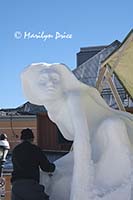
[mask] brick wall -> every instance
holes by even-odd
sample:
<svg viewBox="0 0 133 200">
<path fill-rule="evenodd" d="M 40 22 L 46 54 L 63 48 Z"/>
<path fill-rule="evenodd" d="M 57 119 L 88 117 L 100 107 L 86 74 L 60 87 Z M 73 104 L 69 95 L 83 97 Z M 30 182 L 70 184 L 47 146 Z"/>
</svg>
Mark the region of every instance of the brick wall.
<svg viewBox="0 0 133 200">
<path fill-rule="evenodd" d="M 31 116 L 32 115 L 27 115 L 25 116 L 12 116 L 0 117 L 0 133 L 4 133 L 7 134 L 8 140 L 10 144 L 11 150 L 20 142 L 20 134 L 22 129 L 27 128 L 31 128 L 33 130 L 35 137 L 35 143 L 37 143 L 37 122 L 36 117 L 35 115 Z"/>
</svg>

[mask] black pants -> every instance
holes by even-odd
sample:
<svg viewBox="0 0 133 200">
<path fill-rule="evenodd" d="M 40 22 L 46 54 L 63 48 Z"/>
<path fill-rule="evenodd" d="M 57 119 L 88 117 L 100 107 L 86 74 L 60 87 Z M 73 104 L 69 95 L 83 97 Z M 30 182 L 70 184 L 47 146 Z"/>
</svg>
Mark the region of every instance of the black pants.
<svg viewBox="0 0 133 200">
<path fill-rule="evenodd" d="M 33 180 L 27 179 L 29 180 L 25 179 L 22 179 L 24 180 L 20 180 L 13 182 L 12 187 L 12 195 L 11 200 L 49 200 L 49 196 L 44 192 L 44 186 L 40 184 Z"/>
</svg>

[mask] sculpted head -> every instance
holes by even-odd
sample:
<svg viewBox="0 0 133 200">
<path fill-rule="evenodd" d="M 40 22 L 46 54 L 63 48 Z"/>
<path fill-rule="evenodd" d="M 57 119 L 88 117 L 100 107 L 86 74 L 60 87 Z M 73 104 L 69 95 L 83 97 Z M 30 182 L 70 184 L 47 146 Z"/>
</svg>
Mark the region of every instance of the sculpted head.
<svg viewBox="0 0 133 200">
<path fill-rule="evenodd" d="M 49 65 L 39 64 L 33 64 L 29 66 L 23 71 L 21 76 L 22 80 L 22 85 L 26 96 L 29 100 L 30 101 L 35 104 L 42 105 L 46 102 L 50 100 L 52 97 L 52 99 L 60 95 L 61 95 L 61 86 L 60 82 L 61 82 L 60 74 L 55 70 L 51 68 L 50 67 Z"/>
<path fill-rule="evenodd" d="M 77 81 L 75 77 L 64 64 L 56 64 L 38 63 L 34 63 L 36 64 L 32 64 L 26 68 L 25 69 L 22 73 L 21 75 L 22 81 L 22 86 L 25 94 L 29 101 L 34 104 L 43 105 L 47 103 L 48 102 L 56 100 L 61 98 L 65 91 L 72 89 L 74 87 L 76 81 Z"/>
</svg>

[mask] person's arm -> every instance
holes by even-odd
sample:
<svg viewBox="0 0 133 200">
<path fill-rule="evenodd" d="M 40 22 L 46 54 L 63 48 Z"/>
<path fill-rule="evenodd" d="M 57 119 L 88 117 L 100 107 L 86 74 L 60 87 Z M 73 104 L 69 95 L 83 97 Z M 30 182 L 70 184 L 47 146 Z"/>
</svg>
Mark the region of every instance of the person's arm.
<svg viewBox="0 0 133 200">
<path fill-rule="evenodd" d="M 49 161 L 46 156 L 40 148 L 39 154 L 40 166 L 40 167 L 43 171 L 48 172 L 54 172 L 55 170 L 55 164 L 50 162 Z"/>
</svg>

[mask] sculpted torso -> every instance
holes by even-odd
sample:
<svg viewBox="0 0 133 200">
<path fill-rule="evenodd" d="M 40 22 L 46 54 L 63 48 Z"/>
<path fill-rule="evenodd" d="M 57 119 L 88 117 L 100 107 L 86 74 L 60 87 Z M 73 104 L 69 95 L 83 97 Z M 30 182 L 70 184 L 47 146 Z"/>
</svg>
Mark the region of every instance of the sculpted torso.
<svg viewBox="0 0 133 200">
<path fill-rule="evenodd" d="M 107 191 L 112 189 L 114 186 L 116 187 L 127 178 L 128 178 L 131 172 L 130 163 L 130 157 L 127 156 L 127 151 L 132 152 L 133 134 L 133 119 L 132 115 L 118 111 L 115 111 L 108 107 L 95 88 L 89 87 L 78 81 L 69 69 L 64 64 L 55 64 L 51 65 L 44 63 L 40 63 L 38 64 L 33 64 L 24 70 L 22 74 L 22 80 L 24 92 L 29 101 L 34 104 L 43 105 L 46 107 L 49 116 L 52 121 L 56 123 L 65 138 L 73 141 L 73 150 L 67 158 L 69 166 L 63 173 L 67 178 L 66 185 L 69 187 L 65 187 L 61 190 L 67 191 L 70 190 L 70 197 L 67 193 L 63 200 L 68 200 L 68 195 L 71 200 L 80 200 L 83 198 L 82 194 L 84 193 L 84 200 L 89 200 L 96 196 L 101 195 L 102 188 Z M 51 185 L 49 188 L 49 192 L 52 196 L 52 200 L 62 200 L 62 194 L 56 194 L 58 189 L 57 185 L 58 185 L 60 174 L 60 170 L 57 170 L 57 173 L 53 176 Z M 120 174 L 118 168 L 114 166 L 116 169 L 109 172 L 107 168 L 109 162 L 112 162 L 110 157 L 114 154 L 109 149 L 113 147 L 116 156 L 115 156 L 113 161 L 116 166 L 126 166 Z M 110 181 L 110 173 L 115 178 Z M 61 169 L 60 165 L 61 161 L 61 158 L 57 165 Z M 106 169 L 104 176 L 104 181 L 103 179 L 103 171 Z M 68 186 L 71 182 L 72 178 L 72 185 Z M 64 168 L 68 165 L 65 163 Z M 70 170 L 70 164 L 72 170 Z M 97 188 L 97 194 L 95 191 Z"/>
</svg>

